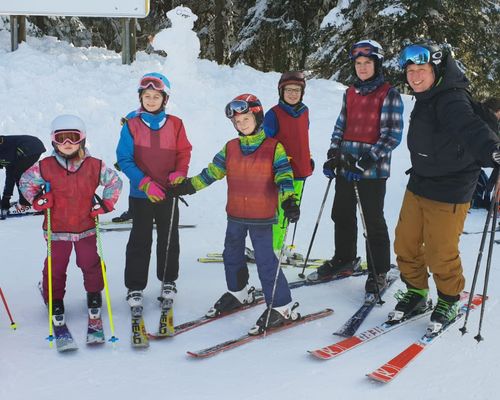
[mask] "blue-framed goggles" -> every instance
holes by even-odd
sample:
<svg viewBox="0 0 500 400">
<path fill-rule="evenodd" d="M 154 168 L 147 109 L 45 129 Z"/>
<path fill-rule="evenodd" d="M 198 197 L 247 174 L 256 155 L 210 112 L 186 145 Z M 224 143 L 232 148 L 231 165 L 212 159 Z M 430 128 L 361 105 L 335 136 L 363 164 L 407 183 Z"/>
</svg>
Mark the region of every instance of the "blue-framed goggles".
<svg viewBox="0 0 500 400">
<path fill-rule="evenodd" d="M 410 45 L 403 50 L 400 55 L 399 60 L 399 64 L 400 68 L 404 69 L 410 63 L 418 65 L 422 65 L 431 62 L 431 51 L 425 47 L 418 45 Z M 442 58 L 442 54 L 439 50 L 439 52 L 434 52 L 433 58 L 438 59 Z"/>
</svg>

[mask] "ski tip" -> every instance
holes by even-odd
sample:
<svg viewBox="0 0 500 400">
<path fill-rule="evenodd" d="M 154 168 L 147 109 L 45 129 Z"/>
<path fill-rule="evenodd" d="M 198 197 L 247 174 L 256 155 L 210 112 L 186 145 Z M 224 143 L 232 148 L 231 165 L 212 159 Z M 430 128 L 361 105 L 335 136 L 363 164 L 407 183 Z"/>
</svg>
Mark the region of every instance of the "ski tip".
<svg viewBox="0 0 500 400">
<path fill-rule="evenodd" d="M 186 354 L 192 358 L 203 358 L 203 356 L 199 355 L 201 354 L 195 352 L 187 351 Z"/>
<path fill-rule="evenodd" d="M 14 322 L 10 324 L 10 327 L 12 330 L 16 330 L 17 328 L 17 324 Z"/>
<path fill-rule="evenodd" d="M 380 374 L 376 372 L 373 372 L 365 375 L 374 382 L 380 383 L 384 383 L 385 384 L 391 381 L 387 376 L 383 375 Z"/>
</svg>

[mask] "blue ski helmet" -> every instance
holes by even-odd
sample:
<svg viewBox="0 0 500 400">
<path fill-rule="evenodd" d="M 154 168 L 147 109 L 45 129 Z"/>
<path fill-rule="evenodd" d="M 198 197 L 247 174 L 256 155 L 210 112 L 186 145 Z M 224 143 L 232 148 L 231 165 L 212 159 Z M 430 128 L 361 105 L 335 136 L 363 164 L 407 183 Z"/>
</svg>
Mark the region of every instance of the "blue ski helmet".
<svg viewBox="0 0 500 400">
<path fill-rule="evenodd" d="M 151 88 L 160 91 L 166 95 L 166 96 L 170 96 L 171 88 L 169 80 L 162 74 L 155 72 L 151 72 L 153 73 L 148 73 L 143 76 L 139 84 L 138 91 L 140 95 L 143 90 Z"/>
</svg>

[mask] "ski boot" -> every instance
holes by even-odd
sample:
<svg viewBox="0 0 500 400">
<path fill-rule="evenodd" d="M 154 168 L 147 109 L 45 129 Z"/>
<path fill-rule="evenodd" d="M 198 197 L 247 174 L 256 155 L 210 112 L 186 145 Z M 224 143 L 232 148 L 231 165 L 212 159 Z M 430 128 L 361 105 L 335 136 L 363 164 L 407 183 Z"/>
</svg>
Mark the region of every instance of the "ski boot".
<svg viewBox="0 0 500 400">
<path fill-rule="evenodd" d="M 143 308 L 143 294 L 142 290 L 130 290 L 129 288 L 126 299 L 131 309 L 131 312 L 134 317 L 143 315 L 142 314 Z"/>
<path fill-rule="evenodd" d="M 229 291 L 223 294 L 221 297 L 214 305 L 205 315 L 209 318 L 213 318 L 221 314 L 234 310 L 243 306 L 249 304 L 253 303 L 255 299 L 255 295 L 254 293 L 255 289 L 253 286 L 249 288 L 246 286 L 242 290 L 235 292 Z"/>
<path fill-rule="evenodd" d="M 360 256 L 354 259 L 349 261 L 343 260 L 335 256 L 332 259 L 327 261 L 323 264 L 314 272 L 308 275 L 306 279 L 312 281 L 325 280 L 337 275 L 352 275 L 360 266 Z"/>
<path fill-rule="evenodd" d="M 160 306 L 169 308 L 172 307 L 177 291 L 175 282 L 168 281 L 163 283 L 162 291 L 161 292 L 161 296 L 157 298 L 160 302 Z"/>
<path fill-rule="evenodd" d="M 375 276 L 371 273 L 369 273 L 368 277 L 365 284 L 365 292 L 368 294 L 376 294 L 377 292 L 377 284 L 378 286 L 379 291 L 381 291 L 386 287 L 387 283 L 387 273 L 383 272 L 385 273 L 376 274 Z"/>
<path fill-rule="evenodd" d="M 101 292 L 87 292 L 87 303 L 89 318 L 92 319 L 99 319 L 101 316 L 102 301 L 102 297 Z"/>
<path fill-rule="evenodd" d="M 112 218 L 112 222 L 117 223 L 125 222 L 130 220 L 132 219 L 132 215 L 130 211 L 128 210 L 124 212 L 120 215 L 120 216 Z"/>
<path fill-rule="evenodd" d="M 440 332 L 444 328 L 455 320 L 457 317 L 459 309 L 459 302 L 454 300 L 449 301 L 442 298 L 443 297 L 438 297 L 438 301 L 432 313 L 430 318 L 430 322 L 427 329 L 427 335 L 431 336 Z"/>
<path fill-rule="evenodd" d="M 300 314 L 294 311 L 299 305 L 299 302 L 295 302 L 290 309 L 290 303 L 284 306 L 276 307 L 272 307 L 269 314 L 269 306 L 259 318 L 256 323 L 248 332 L 249 335 L 259 335 L 263 333 L 266 329 L 276 328 L 281 326 L 291 321 L 295 321 L 300 319 Z"/>
<path fill-rule="evenodd" d="M 398 323 L 408 318 L 425 310 L 427 306 L 428 289 L 421 289 L 409 288 L 407 292 L 398 291 L 395 296 L 398 301 L 394 310 L 389 313 L 388 318 L 388 322 L 394 324 Z"/>
<path fill-rule="evenodd" d="M 65 325 L 65 319 L 64 312 L 65 312 L 63 300 L 58 300 L 54 299 L 52 303 L 52 319 L 53 325 L 57 327 Z"/>
</svg>

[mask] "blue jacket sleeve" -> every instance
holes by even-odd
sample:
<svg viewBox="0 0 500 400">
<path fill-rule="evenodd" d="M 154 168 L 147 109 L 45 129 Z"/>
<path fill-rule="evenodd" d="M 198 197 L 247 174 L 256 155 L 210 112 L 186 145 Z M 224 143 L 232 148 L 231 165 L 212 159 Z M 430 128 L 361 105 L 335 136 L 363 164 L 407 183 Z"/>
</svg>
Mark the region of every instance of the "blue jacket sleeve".
<svg viewBox="0 0 500 400">
<path fill-rule="evenodd" d="M 266 113 L 264 118 L 263 127 L 267 138 L 268 137 L 275 137 L 279 130 L 279 125 L 275 112 L 271 109 Z"/>
<path fill-rule="evenodd" d="M 140 182 L 144 177 L 145 175 L 136 164 L 134 158 L 134 142 L 127 123 L 125 123 L 122 128 L 120 135 L 120 139 L 117 146 L 116 152 L 118 165 L 123 172 L 129 179 L 132 187 L 137 188 Z"/>
</svg>

